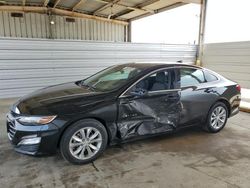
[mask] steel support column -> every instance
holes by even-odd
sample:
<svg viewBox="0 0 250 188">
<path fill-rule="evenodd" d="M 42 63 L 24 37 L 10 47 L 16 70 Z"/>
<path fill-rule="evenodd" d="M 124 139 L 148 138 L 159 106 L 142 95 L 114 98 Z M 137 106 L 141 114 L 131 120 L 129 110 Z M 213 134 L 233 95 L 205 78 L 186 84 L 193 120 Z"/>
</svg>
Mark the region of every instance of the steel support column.
<svg viewBox="0 0 250 188">
<path fill-rule="evenodd" d="M 196 65 L 201 66 L 202 66 L 202 60 L 201 60 L 203 53 L 204 39 L 205 25 L 206 19 L 207 3 L 208 0 L 201 0 L 200 18 L 199 31 L 198 47 L 197 56 Z"/>
<path fill-rule="evenodd" d="M 128 38 L 127 42 L 132 42 L 132 23 L 130 20 L 127 27 L 128 29 L 127 30 L 128 34 L 127 32 L 127 38 Z"/>
</svg>

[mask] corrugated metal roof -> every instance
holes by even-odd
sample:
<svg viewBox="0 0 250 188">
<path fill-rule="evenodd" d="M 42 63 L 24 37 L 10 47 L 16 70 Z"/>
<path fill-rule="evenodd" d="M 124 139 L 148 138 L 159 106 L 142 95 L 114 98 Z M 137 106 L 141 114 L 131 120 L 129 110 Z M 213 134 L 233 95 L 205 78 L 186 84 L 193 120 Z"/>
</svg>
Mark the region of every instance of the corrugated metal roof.
<svg viewBox="0 0 250 188">
<path fill-rule="evenodd" d="M 80 13 L 97 17 L 102 17 L 110 19 L 118 20 L 127 21 L 139 18 L 143 16 L 151 15 L 159 12 L 165 10 L 179 6 L 189 3 L 200 3 L 201 0 L 4 0 L 0 2 L 0 10 L 6 9 L 11 11 L 15 10 L 12 6 L 19 7 L 17 6 L 27 7 L 31 8 L 22 9 L 27 11 L 32 12 L 32 10 L 37 11 L 40 6 L 44 12 L 44 8 L 48 8 L 48 10 L 59 9 L 66 11 L 70 11 L 76 13 Z M 21 9 L 16 9 L 19 11 Z M 59 13 L 58 12 L 53 13 Z"/>
</svg>

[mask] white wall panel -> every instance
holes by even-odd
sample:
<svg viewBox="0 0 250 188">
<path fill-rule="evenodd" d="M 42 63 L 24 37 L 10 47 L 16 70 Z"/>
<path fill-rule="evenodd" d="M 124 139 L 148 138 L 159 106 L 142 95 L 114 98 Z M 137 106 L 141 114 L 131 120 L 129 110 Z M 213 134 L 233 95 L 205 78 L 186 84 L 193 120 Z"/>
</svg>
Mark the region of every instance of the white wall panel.
<svg viewBox="0 0 250 188">
<path fill-rule="evenodd" d="M 187 63 L 192 63 L 195 61 L 196 51 L 196 45 L 178 45 L 156 44 L 140 44 L 132 43 L 110 42 L 95 42 L 76 40 L 62 40 L 28 39 L 0 38 L 0 98 L 18 97 L 40 88 L 55 84 L 78 80 L 86 77 L 108 66 L 120 63 L 123 63 L 139 61 L 157 61 L 174 62 L 180 60 Z"/>
<path fill-rule="evenodd" d="M 237 82 L 243 87 L 246 88 L 250 88 L 250 41 L 245 41 L 247 42 L 237 42 L 223 43 L 219 43 L 205 44 L 204 49 L 203 58 L 202 56 L 203 65 L 208 68 L 213 70 L 223 75 L 228 78 Z"/>
</svg>

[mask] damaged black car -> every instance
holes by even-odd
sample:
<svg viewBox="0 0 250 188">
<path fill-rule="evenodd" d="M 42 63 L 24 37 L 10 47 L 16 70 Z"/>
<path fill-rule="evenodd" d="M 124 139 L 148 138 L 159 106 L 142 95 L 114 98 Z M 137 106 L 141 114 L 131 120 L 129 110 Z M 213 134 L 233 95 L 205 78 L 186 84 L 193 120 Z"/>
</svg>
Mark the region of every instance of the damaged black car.
<svg viewBox="0 0 250 188">
<path fill-rule="evenodd" d="M 7 116 L 7 135 L 15 150 L 24 154 L 35 155 L 54 154 L 59 149 L 63 157 L 70 162 L 76 164 L 83 164 L 91 162 L 101 155 L 107 146 L 141 138 L 174 132 L 185 127 L 197 125 L 209 132 L 214 133 L 219 132 L 225 125 L 228 118 L 238 113 L 241 96 L 239 85 L 208 69 L 180 63 L 129 63 L 110 67 L 83 80 L 48 87 L 34 92 L 19 99 L 11 108 Z"/>
</svg>

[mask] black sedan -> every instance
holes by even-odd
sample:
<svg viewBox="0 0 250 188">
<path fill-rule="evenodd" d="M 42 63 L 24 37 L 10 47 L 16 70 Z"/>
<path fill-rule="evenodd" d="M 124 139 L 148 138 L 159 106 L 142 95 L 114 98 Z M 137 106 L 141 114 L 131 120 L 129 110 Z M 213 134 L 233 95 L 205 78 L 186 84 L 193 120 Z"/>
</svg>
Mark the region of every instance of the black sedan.
<svg viewBox="0 0 250 188">
<path fill-rule="evenodd" d="M 131 140 L 173 132 L 188 126 L 198 125 L 208 132 L 215 133 L 220 131 L 225 125 L 228 118 L 238 113 L 241 96 L 239 85 L 208 69 L 177 63 L 130 63 L 110 67 L 83 80 L 48 87 L 34 92 L 21 98 L 12 106 L 10 111 L 7 115 L 7 134 L 16 151 L 26 154 L 37 155 L 56 153 L 59 148 L 63 157 L 70 162 L 76 164 L 84 164 L 93 161 L 104 151 L 107 146 Z"/>
</svg>

